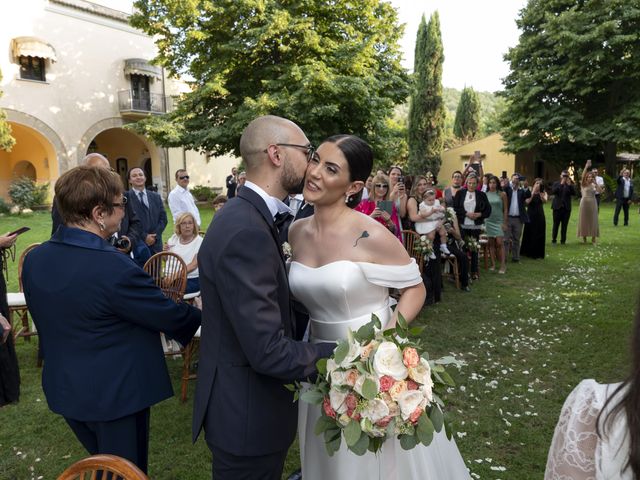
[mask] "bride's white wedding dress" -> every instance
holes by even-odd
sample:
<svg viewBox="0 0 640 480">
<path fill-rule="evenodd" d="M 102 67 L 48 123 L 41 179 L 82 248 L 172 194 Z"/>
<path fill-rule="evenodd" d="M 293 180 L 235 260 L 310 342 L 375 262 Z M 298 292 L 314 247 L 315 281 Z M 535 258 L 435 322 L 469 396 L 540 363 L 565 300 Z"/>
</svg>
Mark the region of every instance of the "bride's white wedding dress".
<svg viewBox="0 0 640 480">
<path fill-rule="evenodd" d="M 291 262 L 289 280 L 292 293 L 308 309 L 310 316 L 310 340 L 314 342 L 328 341 L 333 342 L 346 337 L 348 328 L 354 331 L 371 320 L 371 314 L 375 313 L 384 325 L 391 317 L 388 288 L 403 288 L 415 285 L 422 281 L 417 265 L 413 262 L 404 266 L 390 266 L 361 262 L 337 261 L 314 269 L 298 262 Z M 420 445 L 409 451 L 403 450 L 396 439 L 387 440 L 378 455 L 368 452 L 363 456 L 357 456 L 346 448 L 343 438 L 340 450 L 330 458 L 326 451 L 323 436 L 314 435 L 314 426 L 321 413 L 318 406 L 299 401 L 299 438 L 303 480 L 370 480 L 374 479 L 397 480 L 462 480 L 470 478 L 468 471 L 454 441 L 449 441 L 444 433 L 435 434 L 432 443 L 427 447 Z"/>
</svg>

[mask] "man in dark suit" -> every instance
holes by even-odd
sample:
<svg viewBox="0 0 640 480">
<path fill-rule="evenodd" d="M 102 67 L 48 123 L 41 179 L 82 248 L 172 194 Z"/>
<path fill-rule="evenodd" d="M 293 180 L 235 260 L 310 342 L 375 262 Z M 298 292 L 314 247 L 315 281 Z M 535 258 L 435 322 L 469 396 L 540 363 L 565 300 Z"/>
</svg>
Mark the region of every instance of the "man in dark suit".
<svg viewBox="0 0 640 480">
<path fill-rule="evenodd" d="M 144 262 L 152 255 L 163 250 L 162 234 L 167 224 L 167 215 L 161 198 L 159 194 L 145 188 L 146 177 L 143 170 L 139 167 L 131 168 L 128 174 L 128 180 L 131 186 L 131 190 L 126 193 L 128 201 L 141 222 L 141 240 L 134 251 L 134 258 L 139 264 Z"/>
<path fill-rule="evenodd" d="M 566 238 L 567 228 L 571 213 L 572 197 L 575 193 L 575 188 L 567 170 L 562 170 L 560 181 L 556 181 L 552 186 L 553 201 L 552 202 L 553 221 L 552 236 L 552 244 L 556 244 L 559 226 L 561 231 L 561 244 L 566 244 Z"/>
<path fill-rule="evenodd" d="M 231 199 L 236 195 L 237 179 L 237 168 L 233 167 L 230 175 L 226 177 L 227 199 Z"/>
<path fill-rule="evenodd" d="M 290 210 L 281 200 L 290 192 L 300 193 L 308 160 L 314 151 L 302 130 L 292 122 L 276 116 L 263 116 L 252 121 L 243 132 L 240 142 L 240 151 L 247 170 L 247 183 L 215 216 L 198 254 L 203 308 L 203 320 L 197 385 L 194 402 L 193 427 L 194 442 L 204 426 L 206 441 L 213 454 L 213 476 L 216 480 L 237 479 L 280 479 L 287 451 L 296 436 L 297 408 L 292 395 L 283 385 L 316 374 L 316 360 L 330 355 L 335 345 L 295 342 L 296 329 L 282 248 L 276 225 Z"/>
<path fill-rule="evenodd" d="M 624 211 L 624 226 L 628 226 L 629 216 L 629 206 L 632 200 L 633 194 L 633 183 L 630 177 L 630 172 L 628 168 L 623 168 L 620 173 L 617 179 L 617 186 L 615 194 L 616 200 L 616 204 L 613 221 L 615 227 L 618 225 L 619 214 L 621 209 Z"/>
<path fill-rule="evenodd" d="M 519 173 L 514 173 L 511 177 L 511 182 L 505 189 L 508 201 L 508 229 L 507 233 L 508 241 L 505 247 L 508 245 L 507 256 L 510 249 L 513 262 L 519 262 L 520 256 L 520 241 L 522 233 L 523 225 L 528 222 L 528 217 L 526 211 L 525 200 L 531 196 L 531 192 L 527 189 L 521 188 L 520 183 L 521 179 Z"/>
</svg>

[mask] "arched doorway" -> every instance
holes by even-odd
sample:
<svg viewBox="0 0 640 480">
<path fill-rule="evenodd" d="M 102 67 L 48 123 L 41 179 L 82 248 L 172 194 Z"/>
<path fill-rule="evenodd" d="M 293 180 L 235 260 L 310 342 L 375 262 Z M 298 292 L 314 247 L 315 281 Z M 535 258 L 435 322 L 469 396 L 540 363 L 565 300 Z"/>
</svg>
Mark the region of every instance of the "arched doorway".
<svg viewBox="0 0 640 480">
<path fill-rule="evenodd" d="M 143 168 L 147 177 L 147 183 L 151 178 L 151 162 L 149 162 L 149 152 L 146 144 L 140 137 L 133 133 L 121 128 L 110 128 L 101 132 L 90 141 L 86 153 L 91 153 L 90 150 L 104 155 L 109 161 L 111 166 L 120 176 L 126 189 L 130 188 L 127 179 L 128 172 L 131 168 L 138 167 Z M 148 167 L 145 166 L 149 163 Z"/>
<path fill-rule="evenodd" d="M 12 130 L 12 135 L 15 139 L 16 143 L 11 152 L 0 150 L 0 197 L 9 200 L 8 190 L 12 181 L 22 176 L 30 178 L 40 184 L 45 183 L 52 184 L 57 176 L 58 168 L 56 150 L 49 140 L 41 133 L 30 127 L 19 123 L 9 122 Z"/>
</svg>

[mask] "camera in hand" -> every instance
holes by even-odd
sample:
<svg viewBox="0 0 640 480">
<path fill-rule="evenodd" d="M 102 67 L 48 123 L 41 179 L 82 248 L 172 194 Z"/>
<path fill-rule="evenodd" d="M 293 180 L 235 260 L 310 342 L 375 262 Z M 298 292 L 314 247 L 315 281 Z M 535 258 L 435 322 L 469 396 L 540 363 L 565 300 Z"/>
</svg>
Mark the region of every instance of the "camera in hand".
<svg viewBox="0 0 640 480">
<path fill-rule="evenodd" d="M 125 250 L 129 250 L 131 246 L 131 242 L 128 238 L 124 237 L 111 237 L 110 241 L 111 245 L 118 249 Z"/>
</svg>

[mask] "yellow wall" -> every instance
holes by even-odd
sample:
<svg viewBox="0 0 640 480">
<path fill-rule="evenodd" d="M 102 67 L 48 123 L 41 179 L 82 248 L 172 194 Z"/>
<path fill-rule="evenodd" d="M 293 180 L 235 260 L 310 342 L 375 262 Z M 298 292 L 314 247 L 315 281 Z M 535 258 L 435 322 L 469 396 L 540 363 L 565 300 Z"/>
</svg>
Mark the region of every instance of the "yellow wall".
<svg viewBox="0 0 640 480">
<path fill-rule="evenodd" d="M 437 176 L 439 184 L 445 186 L 449 184 L 452 173 L 457 170 L 463 171 L 468 162 L 468 157 L 473 154 L 478 149 L 483 156 L 483 167 L 485 173 L 492 173 L 500 178 L 502 171 L 506 171 L 508 176 L 512 174 L 515 170 L 516 159 L 514 155 L 499 151 L 504 145 L 502 138 L 497 132 L 486 137 L 446 151 L 442 155 L 442 162 L 440 171 Z"/>
<path fill-rule="evenodd" d="M 17 177 L 16 173 L 21 171 L 19 163 L 25 161 L 31 163 L 35 169 L 36 176 L 35 180 L 39 183 L 43 183 L 50 182 L 52 172 L 57 172 L 58 168 L 56 154 L 54 149 L 50 142 L 45 139 L 39 132 L 28 127 L 15 123 L 10 122 L 13 137 L 16 139 L 16 144 L 10 153 L 0 150 L 0 196 L 8 200 L 8 189 L 11 181 Z"/>
</svg>

